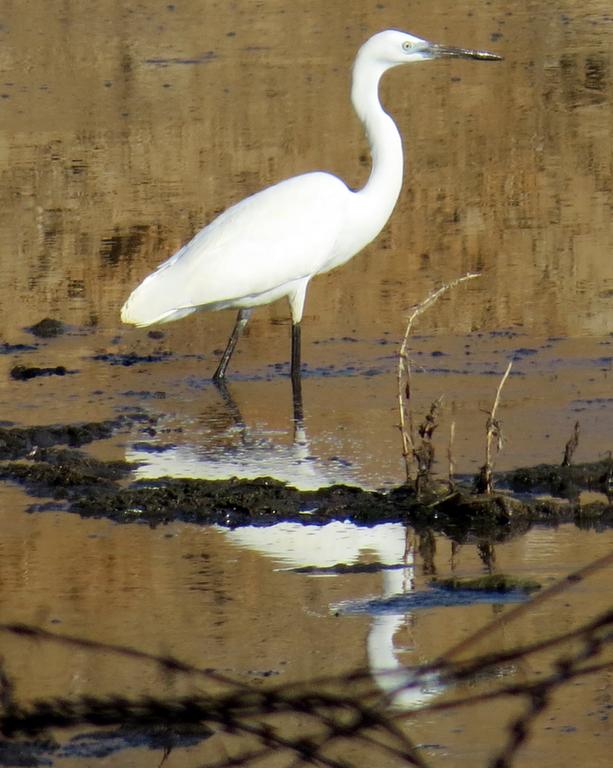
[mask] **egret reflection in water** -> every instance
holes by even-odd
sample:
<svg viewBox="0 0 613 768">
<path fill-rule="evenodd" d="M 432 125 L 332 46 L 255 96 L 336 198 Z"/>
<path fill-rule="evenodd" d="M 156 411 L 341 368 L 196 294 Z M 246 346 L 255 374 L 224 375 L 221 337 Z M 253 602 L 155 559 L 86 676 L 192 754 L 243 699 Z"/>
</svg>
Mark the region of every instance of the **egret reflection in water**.
<svg viewBox="0 0 613 768">
<path fill-rule="evenodd" d="M 135 476 L 142 479 L 149 479 L 163 477 L 205 479 L 228 479 L 234 477 L 242 479 L 254 479 L 264 477 L 272 477 L 301 490 L 313 490 L 338 483 L 356 483 L 357 479 L 350 466 L 336 458 L 325 460 L 312 454 L 304 427 L 299 427 L 295 430 L 293 443 L 285 444 L 276 440 L 277 434 L 255 436 L 251 439 L 242 439 L 231 445 L 224 444 L 203 446 L 191 444 L 169 445 L 136 443 L 126 449 L 126 460 L 138 464 L 134 471 Z"/>
<path fill-rule="evenodd" d="M 266 527 L 221 528 L 227 540 L 236 546 L 259 552 L 272 559 L 284 568 L 313 568 L 312 574 L 329 574 L 331 569 L 338 564 L 355 565 L 374 560 L 381 567 L 382 583 L 381 593 L 377 597 L 386 598 L 411 592 L 414 588 L 415 561 L 413 547 L 408 538 L 408 530 L 401 523 L 390 523 L 369 527 L 358 526 L 349 522 L 333 522 L 323 526 L 302 525 L 298 523 L 283 523 Z M 378 687 L 385 693 L 388 704 L 398 709 L 412 709 L 420 707 L 442 691 L 435 674 L 423 679 L 418 678 L 400 660 L 395 638 L 398 632 L 410 626 L 413 619 L 411 612 L 395 613 L 369 614 L 369 626 L 366 642 L 366 652 L 369 670 Z M 332 611 L 338 606 L 330 606 Z"/>
</svg>

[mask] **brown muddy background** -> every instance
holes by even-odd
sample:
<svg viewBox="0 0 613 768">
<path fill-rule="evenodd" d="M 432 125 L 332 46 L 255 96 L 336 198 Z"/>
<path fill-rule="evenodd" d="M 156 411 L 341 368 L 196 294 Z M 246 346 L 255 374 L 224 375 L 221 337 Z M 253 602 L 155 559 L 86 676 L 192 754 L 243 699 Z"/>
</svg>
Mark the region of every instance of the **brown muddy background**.
<svg viewBox="0 0 613 768">
<path fill-rule="evenodd" d="M 506 56 L 503 64 L 433 62 L 388 73 L 381 95 L 405 137 L 407 182 L 392 220 L 380 238 L 344 268 L 312 281 L 306 306 L 303 359 L 312 374 L 304 384 L 306 427 L 315 455 L 337 454 L 358 468 L 357 481 L 375 484 L 397 481 L 401 469 L 395 410 L 395 357 L 408 309 L 442 283 L 472 269 L 484 276 L 450 296 L 423 317 L 416 332 L 435 335 L 414 349 L 420 379 L 415 394 L 420 408 L 442 393 L 448 410 L 443 446 L 452 414 L 456 421 L 458 471 L 472 471 L 482 459 L 482 409 L 488 406 L 507 359 L 521 349 L 504 402 L 508 442 L 500 466 L 557 459 L 580 411 L 584 436 L 577 457 L 589 458 L 610 448 L 613 273 L 611 210 L 611 23 L 606 3 L 593 1 L 579 6 L 496 2 L 479 9 L 464 3 L 351 3 L 99 3 L 28 3 L 5 3 L 0 33 L 1 185 L 0 251 L 3 269 L 0 333 L 8 342 L 26 341 L 21 329 L 50 314 L 89 332 L 29 355 L 28 364 L 65 365 L 79 374 L 54 383 L 3 384 L 0 397 L 8 417 L 20 421 L 73 420 L 112 410 L 121 391 L 164 391 L 171 401 L 158 410 L 197 430 L 185 442 L 207 442 L 199 431 L 214 418 L 214 437 L 227 425 L 227 413 L 207 381 L 233 322 L 233 312 L 206 314 L 165 327 L 166 339 L 152 342 L 143 330 L 121 329 L 117 314 L 130 289 L 221 209 L 266 184 L 305 170 L 328 169 L 357 187 L 368 177 L 368 149 L 348 99 L 350 63 L 358 46 L 371 32 L 394 25 L 443 42 L 491 48 Z M 283 301 L 258 311 L 233 363 L 233 393 L 247 425 L 286 435 L 291 411 L 288 387 L 272 366 L 289 360 L 288 309 Z M 91 359 L 94 353 L 173 351 L 171 364 L 117 371 Z M 488 336 L 506 329 L 519 336 Z"/>
<path fill-rule="evenodd" d="M 0 419 L 20 424 L 100 419 L 139 406 L 161 418 L 157 435 L 123 435 L 91 449 L 107 458 L 142 458 L 132 444 L 143 439 L 176 448 L 148 458 L 140 474 L 275 474 L 306 486 L 344 478 L 373 487 L 403 480 L 394 396 L 396 355 L 408 310 L 436 287 L 470 270 L 483 276 L 449 295 L 421 319 L 412 348 L 417 410 L 446 394 L 438 448 L 443 473 L 450 421 L 456 420 L 455 459 L 458 472 L 474 471 L 482 461 L 484 416 L 508 359 L 517 358 L 500 410 L 507 439 L 499 467 L 558 460 L 577 418 L 583 431 L 576 459 L 594 459 L 612 448 L 613 366 L 612 88 L 613 13 L 608 2 L 362 2 L 109 2 L 3 0 L 0 17 L 0 341 L 31 344 L 26 328 L 47 315 L 67 322 L 72 334 L 0 359 Z M 264 546 L 240 547 L 223 533 L 179 526 L 157 531 L 73 519 L 60 513 L 24 516 L 29 499 L 20 490 L 4 489 L 3 617 L 163 652 L 248 677 L 251 669 L 275 669 L 293 680 L 367 664 L 368 617 L 331 619 L 327 612 L 336 599 L 380 592 L 380 577 L 362 576 L 360 583 L 287 575 L 272 568 Z M 289 381 L 285 376 L 289 352 L 288 310 L 284 302 L 258 310 L 231 366 L 231 391 L 242 419 L 207 382 L 233 322 L 233 313 L 202 314 L 163 328 L 163 340 L 120 325 L 118 312 L 128 293 L 145 275 L 226 206 L 269 183 L 300 172 L 325 168 L 358 187 L 369 175 L 368 148 L 348 98 L 350 64 L 357 48 L 370 34 L 390 26 L 440 42 L 492 50 L 506 57 L 502 64 L 430 62 L 394 71 L 383 80 L 382 99 L 405 137 L 406 171 L 404 190 L 390 223 L 377 241 L 343 268 L 312 281 L 303 324 L 305 429 L 294 442 Z M 607 765 L 611 735 L 597 718 L 608 680 L 578 687 L 540 731 L 538 748 L 524 764 L 559 765 L 561 749 L 579 765 L 588 749 L 591 765 Z M 155 675 L 58 652 L 38 659 L 4 647 L 26 695 L 107 689 L 121 677 L 134 693 L 144 679 L 160 684 Z M 561 576 L 611 546 L 610 534 L 535 531 L 500 557 L 507 569 Z M 430 755 L 457 767 L 488 754 L 504 712 L 482 712 L 490 726 L 476 730 L 470 718 L 427 722 L 418 740 L 448 744 Z M 419 660 L 430 658 L 492 613 L 482 606 L 469 614 L 411 616 L 397 645 Z M 492 640 L 492 647 L 537 637 L 544 627 L 567 629 L 606 599 L 610 572 L 594 588 Z M 16 383 L 7 374 L 16 365 L 66 365 L 71 375 Z M 125 367 L 95 356 L 170 352 L 162 362 Z M 481 564 L 474 552 L 461 563 L 467 573 L 480 572 Z M 440 571 L 449 571 L 448 543 L 441 542 Z"/>
</svg>

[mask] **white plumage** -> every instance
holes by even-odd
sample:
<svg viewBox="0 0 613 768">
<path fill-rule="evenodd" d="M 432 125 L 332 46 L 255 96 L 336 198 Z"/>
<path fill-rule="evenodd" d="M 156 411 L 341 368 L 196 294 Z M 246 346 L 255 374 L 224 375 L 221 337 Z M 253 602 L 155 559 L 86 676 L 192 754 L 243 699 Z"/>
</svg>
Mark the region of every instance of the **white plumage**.
<svg viewBox="0 0 613 768">
<path fill-rule="evenodd" d="M 234 330 L 214 377 L 223 380 L 232 352 L 252 308 L 287 296 L 292 314 L 292 379 L 296 395 L 300 372 L 300 326 L 307 286 L 312 277 L 344 263 L 375 238 L 391 215 L 402 185 L 403 161 L 401 138 L 393 121 L 382 109 L 378 96 L 378 84 L 383 73 L 396 65 L 434 58 L 455 57 L 497 60 L 498 56 L 486 52 L 444 47 L 396 30 L 388 30 L 372 36 L 359 50 L 353 68 L 352 101 L 357 114 L 365 126 L 372 152 L 372 170 L 367 184 L 357 192 L 352 191 L 337 177 L 324 172 L 309 173 L 289 179 L 250 196 L 225 211 L 140 284 L 132 293 L 121 310 L 122 322 L 143 326 L 175 320 L 201 309 L 239 308 L 239 314 Z"/>
<path fill-rule="evenodd" d="M 314 274 L 330 268 L 335 257 L 339 255 L 337 240 L 348 196 L 352 194 L 341 180 L 329 174 L 313 173 L 289 179 L 246 198 L 224 212 L 147 278 L 132 294 L 122 309 L 122 321 L 142 326 L 174 320 L 197 309 L 222 309 L 228 307 L 253 307 L 296 292 Z M 299 323 L 301 312 L 292 319 Z"/>
</svg>

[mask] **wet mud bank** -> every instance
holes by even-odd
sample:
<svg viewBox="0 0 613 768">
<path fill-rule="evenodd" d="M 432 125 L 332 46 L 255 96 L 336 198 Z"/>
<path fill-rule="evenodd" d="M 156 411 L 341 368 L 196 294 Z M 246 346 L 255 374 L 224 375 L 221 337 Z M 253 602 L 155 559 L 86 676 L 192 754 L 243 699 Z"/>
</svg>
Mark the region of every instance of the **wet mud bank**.
<svg viewBox="0 0 613 768">
<path fill-rule="evenodd" d="M 126 415 L 121 415 L 116 418 L 97 422 L 86 422 L 74 424 L 67 424 L 25 427 L 0 426 L 0 460 L 40 457 L 40 450 L 59 445 L 67 445 L 73 448 L 78 448 L 94 441 L 110 437 L 121 429 L 128 428 L 137 423 L 156 423 L 156 418 L 138 413 L 131 413 Z M 76 453 L 73 461 L 77 461 Z"/>
<path fill-rule="evenodd" d="M 571 521 L 582 526 L 607 526 L 613 524 L 613 461 L 609 459 L 575 466 L 539 466 L 496 475 L 497 491 L 489 495 L 475 493 L 469 477 L 453 486 L 433 483 L 418 496 L 407 484 L 382 493 L 345 485 L 335 485 L 314 491 L 301 491 L 273 478 L 215 480 L 163 478 L 126 484 L 135 465 L 121 461 L 109 462 L 96 459 L 77 448 L 152 418 L 137 413 L 106 421 L 83 424 L 21 428 L 0 428 L 0 479 L 22 483 L 31 495 L 47 499 L 30 507 L 31 511 L 63 509 L 87 517 L 105 517 L 118 522 L 139 522 L 156 525 L 179 519 L 199 524 L 221 524 L 226 526 L 263 525 L 287 521 L 318 524 L 342 519 L 368 525 L 386 521 L 406 521 L 417 527 L 429 527 L 460 539 L 469 534 L 502 536 L 522 532 L 534 522 L 556 524 Z M 581 494 L 587 490 L 595 492 L 596 499 L 582 504 Z"/>
</svg>

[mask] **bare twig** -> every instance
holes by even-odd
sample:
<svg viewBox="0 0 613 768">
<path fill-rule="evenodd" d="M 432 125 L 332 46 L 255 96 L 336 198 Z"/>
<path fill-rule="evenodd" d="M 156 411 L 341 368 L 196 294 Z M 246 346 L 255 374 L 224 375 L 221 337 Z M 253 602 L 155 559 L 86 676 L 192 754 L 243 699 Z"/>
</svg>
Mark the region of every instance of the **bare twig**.
<svg viewBox="0 0 613 768">
<path fill-rule="evenodd" d="M 455 420 L 452 420 L 450 426 L 449 438 L 447 455 L 448 457 L 448 483 L 449 491 L 452 492 L 455 487 L 454 477 L 455 471 L 455 464 L 453 456 L 453 447 L 455 436 Z"/>
<path fill-rule="evenodd" d="M 418 498 L 421 493 L 429 484 L 431 471 L 434 460 L 434 447 L 432 441 L 432 436 L 438 425 L 438 419 L 439 411 L 443 396 L 432 402 L 428 413 L 418 428 L 418 432 L 420 439 L 420 444 L 413 449 L 414 456 L 417 466 L 417 473 L 415 483 L 415 488 Z"/>
<path fill-rule="evenodd" d="M 413 325 L 417 318 L 438 300 L 444 293 L 462 283 L 480 276 L 478 273 L 468 273 L 463 276 L 443 285 L 414 308 L 409 317 L 400 349 L 397 378 L 398 390 L 398 401 L 403 452 L 403 456 L 405 464 L 406 482 L 411 483 L 411 464 L 415 457 L 416 448 L 411 407 L 411 367 L 408 352 L 408 341 Z"/>
<path fill-rule="evenodd" d="M 576 420 L 574 427 L 573 433 L 566 444 L 563 459 L 561 465 L 562 467 L 570 466 L 575 451 L 579 442 L 580 426 L 580 422 Z"/>
<path fill-rule="evenodd" d="M 476 485 L 477 485 L 477 492 L 489 494 L 493 491 L 493 470 L 492 451 L 494 439 L 496 441 L 496 448 L 499 452 L 502 447 L 502 431 L 500 422 L 496 420 L 496 414 L 499 404 L 502 390 L 510 373 L 513 361 L 510 361 L 504 374 L 499 384 L 494 402 L 486 423 L 486 440 L 485 463 L 480 470 Z"/>
</svg>

